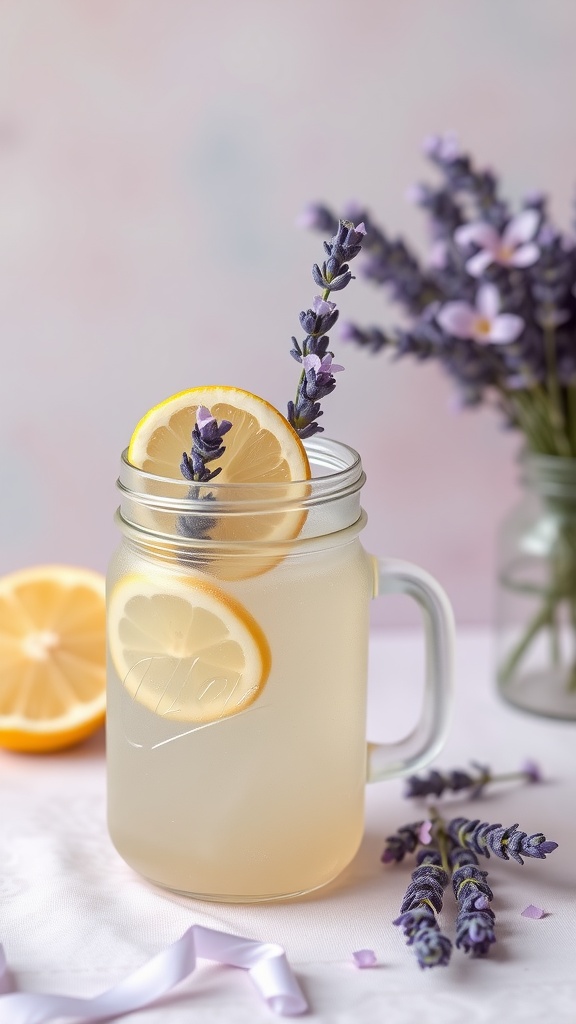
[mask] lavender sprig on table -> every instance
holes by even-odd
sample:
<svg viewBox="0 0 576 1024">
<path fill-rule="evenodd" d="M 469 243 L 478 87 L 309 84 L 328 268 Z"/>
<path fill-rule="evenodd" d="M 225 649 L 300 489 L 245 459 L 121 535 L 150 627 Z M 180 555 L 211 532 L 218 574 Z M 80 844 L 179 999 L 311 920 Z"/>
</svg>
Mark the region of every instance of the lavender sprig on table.
<svg viewBox="0 0 576 1024">
<path fill-rule="evenodd" d="M 515 825 L 508 828 L 459 817 L 446 822 L 435 808 L 430 808 L 430 820 L 404 825 L 387 839 L 381 860 L 385 863 L 402 861 L 408 854 L 416 851 L 417 868 L 413 873 L 402 903 L 400 916 L 392 923 L 403 928 L 408 944 L 413 947 L 421 967 L 445 966 L 450 959 L 452 944 L 441 932 L 436 916 L 443 908 L 443 894 L 450 880 L 458 909 L 455 946 L 474 957 L 486 956 L 495 940 L 495 915 L 490 905 L 494 895 L 487 881 L 487 872 L 479 868 L 478 857 L 493 854 L 504 860 L 513 859 L 522 865 L 524 857 L 543 859 L 557 848 L 557 843 L 549 841 L 540 832 L 529 836 Z"/>
<path fill-rule="evenodd" d="M 288 402 L 288 420 L 303 440 L 324 429 L 316 422 L 323 413 L 319 403 L 336 388 L 335 373 L 344 369 L 333 361 L 333 353 L 328 350 L 329 340 L 328 333 L 336 323 L 339 313 L 335 303 L 329 300 L 330 293 L 344 289 L 352 278 L 348 263 L 360 252 L 366 230 L 362 223 L 355 225 L 349 221 L 340 221 L 330 242 L 323 243 L 327 258 L 321 266 L 314 264 L 312 271 L 313 280 L 322 290 L 322 294 L 315 297 L 311 308 L 300 313 L 300 323 L 307 336 L 300 343 L 293 336 L 291 354 L 302 366 L 295 402 Z"/>
<path fill-rule="evenodd" d="M 419 866 L 413 873 L 402 903 L 400 916 L 393 921 L 395 925 L 402 927 L 408 945 L 412 947 L 421 968 L 430 968 L 436 966 L 446 966 L 449 962 L 452 950 L 452 943 L 440 930 L 436 915 L 441 912 L 443 904 L 443 893 L 449 882 L 449 875 L 442 866 L 440 853 L 434 850 L 420 850 L 417 858 Z"/>
<path fill-rule="evenodd" d="M 450 851 L 449 859 L 452 870 L 452 887 L 458 906 L 458 913 L 456 921 L 456 936 L 455 945 L 475 957 L 486 955 L 489 951 L 490 945 L 496 941 L 494 927 L 495 915 L 489 905 L 493 898 L 493 893 L 486 881 L 487 872 L 479 868 L 476 856 L 472 851 L 456 846 Z"/>
<path fill-rule="evenodd" d="M 420 821 L 415 823 L 406 825 L 399 828 L 397 832 L 387 837 L 385 847 L 381 857 L 382 863 L 398 862 L 402 861 L 407 854 L 413 852 L 422 841 L 421 835 L 421 831 L 426 822 Z"/>
<path fill-rule="evenodd" d="M 473 772 L 458 768 L 448 771 L 431 770 L 425 775 L 414 775 L 407 778 L 404 793 L 406 798 L 418 798 L 432 796 L 439 798 L 446 792 L 458 793 L 468 789 L 470 798 L 480 797 L 488 784 L 512 781 L 525 781 L 531 783 L 541 782 L 541 775 L 539 767 L 533 760 L 526 760 L 518 772 L 493 774 L 489 767 L 472 761 Z"/>
<path fill-rule="evenodd" d="M 447 826 L 447 832 L 457 844 L 489 859 L 491 853 L 504 860 L 512 859 L 523 865 L 523 857 L 543 859 L 557 848 L 558 844 L 547 840 L 543 833 L 528 834 L 519 830 L 517 823 L 506 828 L 499 824 L 489 824 L 478 819 L 470 820 L 463 817 L 451 819 Z"/>
</svg>

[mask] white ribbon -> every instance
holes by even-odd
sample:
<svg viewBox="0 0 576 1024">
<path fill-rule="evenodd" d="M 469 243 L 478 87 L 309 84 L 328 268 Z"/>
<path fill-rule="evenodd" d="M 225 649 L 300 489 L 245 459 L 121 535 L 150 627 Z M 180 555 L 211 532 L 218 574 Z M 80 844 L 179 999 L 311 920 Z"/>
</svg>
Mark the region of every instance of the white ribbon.
<svg viewBox="0 0 576 1024">
<path fill-rule="evenodd" d="M 261 997 L 275 1013 L 287 1016 L 301 1015 L 308 1010 L 308 1005 L 288 962 L 284 950 L 279 945 L 258 942 L 194 924 L 182 937 L 112 988 L 94 998 L 79 998 L 61 995 L 14 992 L 3 948 L 0 944 L 0 1024 L 44 1024 L 57 1018 L 73 1017 L 83 1022 L 94 1022 L 110 1017 L 118 1017 L 147 1006 L 165 994 L 195 970 L 197 956 L 227 965 L 247 969 Z"/>
</svg>

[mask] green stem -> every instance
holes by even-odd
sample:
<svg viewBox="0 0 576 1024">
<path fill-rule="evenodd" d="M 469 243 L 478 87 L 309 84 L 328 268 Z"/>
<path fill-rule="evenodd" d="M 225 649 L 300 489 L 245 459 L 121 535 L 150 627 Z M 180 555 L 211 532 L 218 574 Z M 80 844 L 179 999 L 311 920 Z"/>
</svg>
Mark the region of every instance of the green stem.
<svg viewBox="0 0 576 1024">
<path fill-rule="evenodd" d="M 547 364 L 547 376 L 548 390 L 551 398 L 550 409 L 551 419 L 556 438 L 558 454 L 564 456 L 570 457 L 572 453 L 568 438 L 561 391 L 558 380 L 557 369 L 555 332 L 553 328 L 547 326 L 544 330 L 545 347 Z"/>
<path fill-rule="evenodd" d="M 518 644 L 514 647 L 498 671 L 498 678 L 500 683 L 504 684 L 508 683 L 513 673 L 540 630 L 549 624 L 551 612 L 559 600 L 555 592 L 543 605 L 540 610 L 532 619 Z"/>
<path fill-rule="evenodd" d="M 434 827 L 434 832 L 438 847 L 438 851 L 440 854 L 442 867 L 450 878 L 452 871 L 448 856 L 448 836 L 446 831 L 445 822 L 436 807 L 430 807 L 430 818 Z"/>
</svg>

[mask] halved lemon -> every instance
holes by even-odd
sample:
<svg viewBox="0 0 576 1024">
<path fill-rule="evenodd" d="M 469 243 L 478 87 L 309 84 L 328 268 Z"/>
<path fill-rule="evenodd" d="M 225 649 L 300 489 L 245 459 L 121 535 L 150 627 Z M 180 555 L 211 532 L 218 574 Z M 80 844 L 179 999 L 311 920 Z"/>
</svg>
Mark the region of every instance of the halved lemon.
<svg viewBox="0 0 576 1024">
<path fill-rule="evenodd" d="M 233 424 L 224 437 L 225 454 L 209 468 L 222 466 L 215 485 L 236 484 L 287 484 L 286 490 L 276 487 L 274 506 L 267 505 L 270 495 L 269 490 L 252 488 L 249 495 L 252 505 L 244 512 L 237 506 L 232 514 L 210 517 L 209 540 L 217 543 L 218 549 L 212 557 L 208 546 L 198 567 L 222 579 L 231 580 L 260 574 L 275 565 L 282 556 L 272 552 L 273 545 L 294 539 L 302 530 L 306 517 L 298 503 L 307 496 L 311 472 L 306 452 L 298 435 L 282 414 L 262 398 L 238 388 L 226 386 L 208 386 L 190 389 L 172 396 L 150 410 L 139 422 L 132 436 L 128 451 L 128 461 L 134 466 L 154 475 L 183 481 L 180 466 L 183 452 L 189 452 L 198 409 L 205 405 L 218 421 L 225 419 Z M 187 519 L 180 516 L 178 530 L 186 537 Z M 192 517 L 189 521 L 190 537 L 195 535 L 195 522 Z M 244 547 L 256 543 L 259 549 Z M 158 518 L 166 529 L 166 519 Z M 212 484 L 206 484 L 207 494 Z"/>
<path fill-rule="evenodd" d="M 87 737 L 103 723 L 105 715 L 105 580 L 101 574 L 86 569 L 58 565 L 30 568 L 0 578 L 0 746 L 19 751 L 38 753 L 62 749 Z"/>
<path fill-rule="evenodd" d="M 269 645 L 259 625 L 241 604 L 203 579 L 164 579 L 162 586 L 145 576 L 132 575 L 122 579 L 111 592 L 108 609 L 110 654 L 117 673 L 132 698 L 166 720 L 180 722 L 211 723 L 245 710 L 260 695 L 268 677 L 271 661 Z"/>
</svg>

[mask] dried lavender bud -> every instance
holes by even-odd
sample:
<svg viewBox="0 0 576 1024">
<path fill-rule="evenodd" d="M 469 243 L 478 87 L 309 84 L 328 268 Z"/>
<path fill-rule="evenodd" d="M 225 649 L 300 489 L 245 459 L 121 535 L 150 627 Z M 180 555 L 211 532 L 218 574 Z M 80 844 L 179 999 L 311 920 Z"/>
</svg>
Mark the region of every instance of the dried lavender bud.
<svg viewBox="0 0 576 1024">
<path fill-rule="evenodd" d="M 491 852 L 503 860 L 513 859 L 522 865 L 524 857 L 543 859 L 557 848 L 558 844 L 548 840 L 540 833 L 530 835 L 518 830 L 517 823 L 505 829 L 499 824 L 482 823 L 479 819 L 471 820 L 460 817 L 452 819 L 448 824 L 447 832 L 456 844 L 488 858 Z"/>
<path fill-rule="evenodd" d="M 435 914 L 442 910 L 443 892 L 449 882 L 449 877 L 442 867 L 440 854 L 434 850 L 421 850 L 418 856 L 419 866 L 413 873 L 401 907 L 401 915 L 392 923 L 403 928 L 404 934 L 408 940 L 408 945 L 412 946 L 421 968 L 447 965 L 450 959 L 452 947 L 450 940 L 441 933 Z"/>
<path fill-rule="evenodd" d="M 406 825 L 398 829 L 396 833 L 386 838 L 386 845 L 382 854 L 381 859 L 382 863 L 398 862 L 402 861 L 406 854 L 413 852 L 420 843 L 420 830 L 424 824 L 424 820 L 415 823 Z"/>
<path fill-rule="evenodd" d="M 458 905 L 458 913 L 456 923 L 456 946 L 475 957 L 487 954 L 491 944 L 495 942 L 494 926 L 495 916 L 489 905 L 494 895 L 486 881 L 487 872 L 479 869 L 476 856 L 472 851 L 459 847 L 454 847 L 449 856 L 451 865 L 453 869 L 452 886 Z"/>
</svg>

